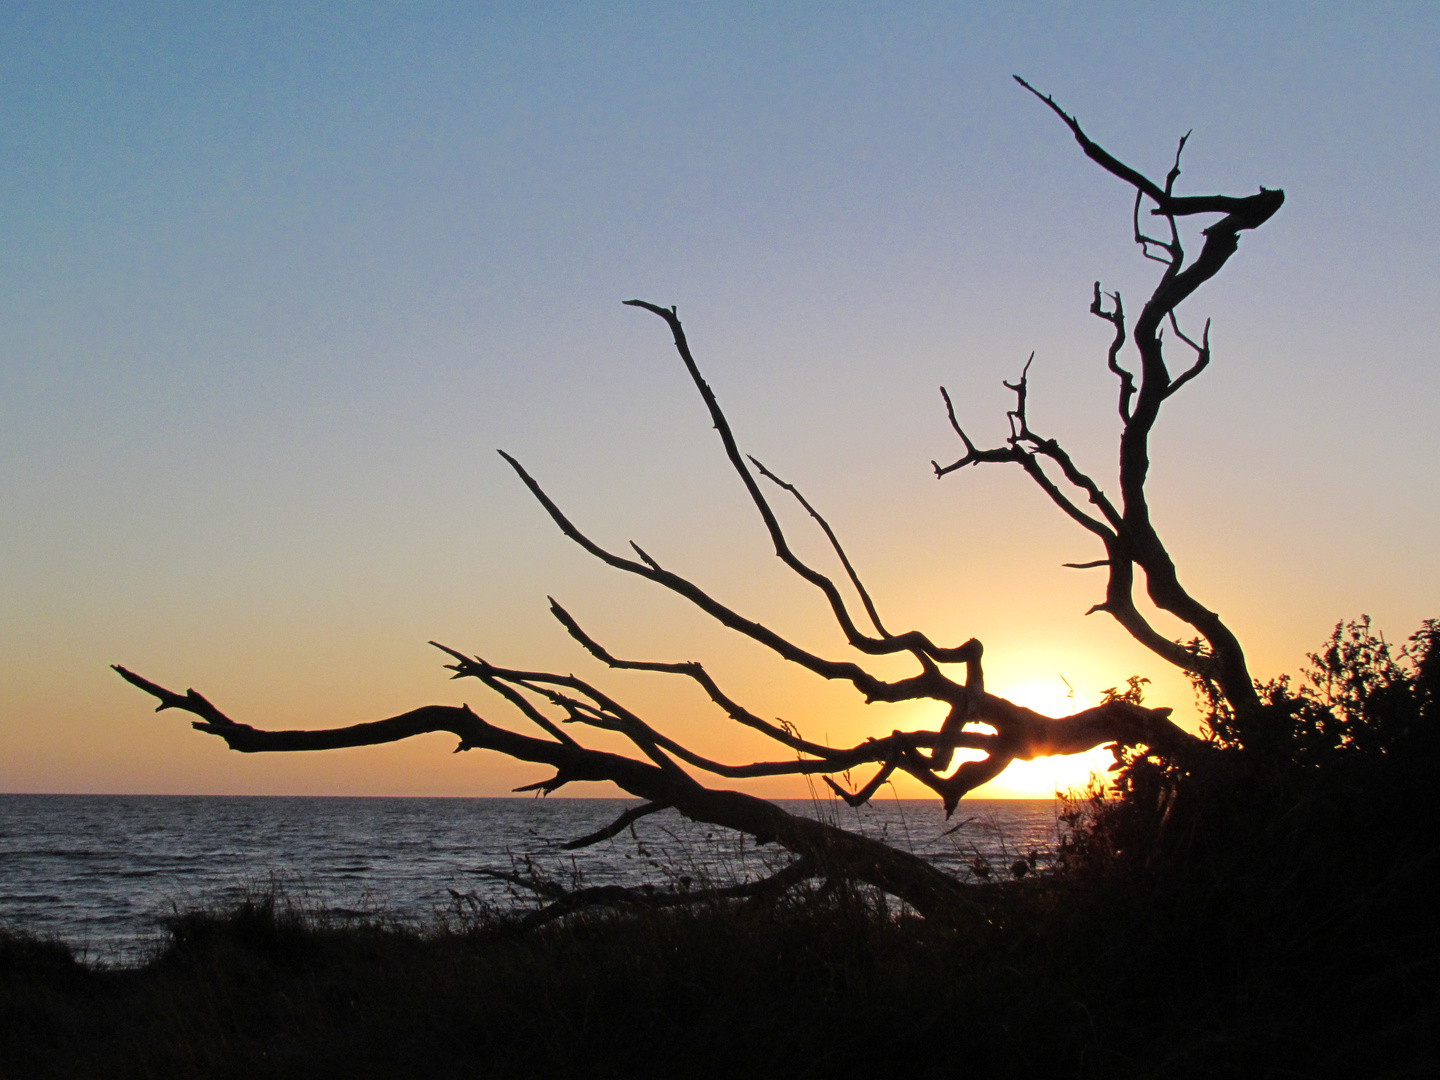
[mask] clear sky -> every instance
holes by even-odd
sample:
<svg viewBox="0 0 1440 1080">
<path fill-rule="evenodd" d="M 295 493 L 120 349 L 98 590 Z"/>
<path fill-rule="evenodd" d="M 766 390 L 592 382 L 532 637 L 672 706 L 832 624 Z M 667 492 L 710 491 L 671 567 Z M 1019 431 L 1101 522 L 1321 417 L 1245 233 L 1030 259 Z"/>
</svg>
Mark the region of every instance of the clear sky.
<svg viewBox="0 0 1440 1080">
<path fill-rule="evenodd" d="M 1010 379 L 1033 349 L 1031 416 L 1101 477 L 1113 477 L 1117 421 L 1103 355 L 1108 328 L 1086 312 L 1097 277 L 1137 307 L 1154 275 L 1129 241 L 1130 191 L 1085 160 L 1058 120 L 1010 80 L 1017 71 L 1062 102 L 1114 153 L 1158 176 L 1189 129 L 1182 192 L 1285 188 L 1286 206 L 1184 310 L 1193 327 L 1214 317 L 1212 368 L 1166 407 L 1154 446 L 1153 506 L 1187 586 L 1238 630 L 1259 676 L 1295 670 L 1337 620 L 1369 612 L 1393 639 L 1440 612 L 1440 366 L 1432 320 L 1440 306 L 1440 7 L 1430 4 L 826 4 L 45 3 L 0 7 L 0 791 L 499 794 L 544 772 L 484 754 L 451 755 L 452 737 L 324 755 L 239 756 L 150 705 L 106 668 L 119 662 L 171 687 L 197 687 L 235 718 L 262 726 L 332 726 L 461 699 L 502 719 L 479 687 L 447 682 L 431 638 L 504 664 L 597 673 L 545 609 L 552 593 L 617 654 L 705 661 L 745 704 L 838 744 L 934 717 L 874 707 L 776 663 L 655 589 L 597 564 L 566 543 L 493 451 L 512 451 L 602 543 L 634 541 L 730 603 L 833 655 L 841 649 L 816 595 L 782 574 L 657 320 L 619 301 L 674 303 L 743 445 L 802 488 L 840 531 L 892 626 L 918 625 L 938 639 L 983 639 L 990 689 L 1054 712 L 1086 705 L 1134 672 L 1154 677 L 1150 701 L 1194 718 L 1188 687 L 1087 607 L 1100 598 L 1101 574 L 1060 568 L 1100 553 L 1011 468 L 933 478 L 928 462 L 959 455 L 936 388 L 947 384 L 978 438 L 999 442 Z M 602 676 L 662 728 L 706 751 L 739 760 L 761 749 L 684 688 L 657 677 Z M 1006 774 L 997 792 L 1044 794 L 1084 766 Z"/>
</svg>

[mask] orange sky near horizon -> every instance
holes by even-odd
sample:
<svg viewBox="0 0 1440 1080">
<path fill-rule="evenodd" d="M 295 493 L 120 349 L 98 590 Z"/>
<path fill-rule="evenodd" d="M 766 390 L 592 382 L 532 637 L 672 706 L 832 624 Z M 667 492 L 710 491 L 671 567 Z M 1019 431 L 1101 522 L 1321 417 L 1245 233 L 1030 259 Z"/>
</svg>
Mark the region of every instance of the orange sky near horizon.
<svg viewBox="0 0 1440 1080">
<path fill-rule="evenodd" d="M 0 74 L 0 143 L 6 151 L 0 322 L 0 791 L 495 796 L 544 777 L 544 769 L 454 747 L 450 735 L 317 755 L 235 755 L 115 677 L 112 662 L 179 691 L 194 686 L 235 719 L 262 727 L 330 727 L 461 700 L 519 731 L 526 725 L 475 683 L 450 682 L 430 639 L 507 666 L 583 674 L 696 751 L 735 762 L 775 754 L 678 678 L 604 671 L 546 612 L 552 595 L 617 656 L 700 661 L 746 707 L 837 745 L 940 719 L 934 706 L 871 706 L 718 627 L 677 597 L 604 566 L 565 540 L 494 450 L 513 452 L 582 530 L 617 552 L 631 541 L 736 609 L 826 656 L 850 658 L 819 593 L 780 567 L 658 319 L 620 305 L 632 296 L 678 307 L 697 358 L 745 449 L 797 485 L 836 529 L 892 629 L 921 628 L 939 642 L 983 641 L 987 689 L 1051 715 L 1082 709 L 1135 673 L 1152 679 L 1146 699 L 1197 725 L 1190 685 L 1099 613 L 1104 571 L 1063 568 L 1102 555 L 1016 468 L 992 466 L 935 479 L 929 462 L 961 453 L 937 390 L 944 384 L 977 443 L 1001 443 L 1014 380 L 1031 351 L 1030 417 L 1113 492 L 1118 424 L 1106 325 L 1087 312 L 1097 278 L 1136 311 L 1157 277 L 1133 243 L 1129 190 L 1088 161 L 1056 118 L 1010 80 L 1016 70 L 1078 114 L 1092 137 L 1157 177 L 1189 129 L 1180 192 L 1287 190 L 1286 205 L 1181 312 L 1192 334 L 1212 318 L 1213 364 L 1165 406 L 1152 447 L 1151 509 L 1188 589 L 1235 628 L 1260 679 L 1298 670 L 1338 621 L 1367 613 L 1397 643 L 1440 607 L 1440 356 L 1421 314 L 1440 303 L 1439 11 L 1425 6 L 1243 11 L 1246 39 L 1154 5 L 1118 4 L 1107 19 L 1049 5 L 724 10 L 674 5 L 498 11 L 383 2 L 357 10 L 304 2 L 268 12 L 136 5 L 0 11 L 11 60 Z M 1103 752 L 1013 766 L 976 797 L 1049 797 L 1111 762 Z M 809 518 L 777 500 L 798 551 L 838 578 L 841 572 Z M 731 785 L 773 796 L 806 796 L 806 782 L 793 778 Z"/>
</svg>

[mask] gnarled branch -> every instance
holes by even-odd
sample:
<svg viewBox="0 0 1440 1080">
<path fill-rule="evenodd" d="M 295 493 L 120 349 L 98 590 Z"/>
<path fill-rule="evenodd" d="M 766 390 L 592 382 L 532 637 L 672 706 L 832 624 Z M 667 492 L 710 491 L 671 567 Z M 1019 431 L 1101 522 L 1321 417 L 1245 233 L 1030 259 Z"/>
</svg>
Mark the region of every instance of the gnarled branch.
<svg viewBox="0 0 1440 1080">
<path fill-rule="evenodd" d="M 1173 189 L 1181 173 L 1180 158 L 1190 133 L 1182 137 L 1163 187 L 1113 156 L 1085 133 L 1077 119 L 1017 75 L 1016 81 L 1047 105 L 1068 127 L 1088 158 L 1135 189 L 1134 238 L 1144 256 L 1166 267 L 1129 334 L 1140 360 L 1138 377 L 1118 362 L 1127 337 L 1124 310 L 1118 293 L 1104 294 L 1096 282 L 1090 312 L 1114 326 L 1106 366 L 1120 380 L 1119 411 L 1121 421 L 1118 509 L 1054 441 L 1036 437 L 1025 422 L 1027 378 L 1008 386 L 1017 393 L 1017 408 L 1009 413 L 1013 433 L 1006 447 L 981 451 L 962 431 L 946 394 L 947 413 L 966 451 L 951 467 L 935 466 L 938 477 L 969 464 L 1009 461 L 1020 464 L 1053 503 L 1104 543 L 1106 558 L 1088 564 L 1110 568 L 1105 600 L 1090 610 L 1108 612 L 1138 641 L 1178 668 L 1211 674 L 1232 706 L 1242 713 L 1260 706 L 1239 639 L 1217 614 L 1204 606 L 1181 585 L 1173 561 L 1152 523 L 1145 487 L 1149 468 L 1149 440 L 1162 403 L 1203 372 L 1211 359 L 1208 319 L 1199 343 L 1180 330 L 1177 307 L 1220 271 L 1238 247 L 1240 232 L 1258 228 L 1283 205 L 1284 191 L 1261 188 L 1257 194 L 1240 197 L 1220 195 L 1176 196 Z M 1155 631 L 1134 604 L 1134 567 L 1142 569 L 1150 601 L 1196 630 L 1209 647 L 1203 655 Z M 1223 218 L 1204 229 L 1202 251 L 1188 264 L 1175 219 L 1198 214 L 1223 214 Z M 1165 360 L 1163 330 L 1167 321 L 1176 337 L 1194 352 L 1196 360 L 1175 378 Z M 1084 512 L 1040 467 L 1038 456 L 1054 461 L 1069 484 L 1083 491 L 1104 522 Z M 1169 240 L 1149 236 L 1140 225 L 1140 209 L 1146 200 L 1153 204 L 1151 215 L 1166 219 Z M 1104 307 L 1108 294 L 1114 308 Z"/>
</svg>

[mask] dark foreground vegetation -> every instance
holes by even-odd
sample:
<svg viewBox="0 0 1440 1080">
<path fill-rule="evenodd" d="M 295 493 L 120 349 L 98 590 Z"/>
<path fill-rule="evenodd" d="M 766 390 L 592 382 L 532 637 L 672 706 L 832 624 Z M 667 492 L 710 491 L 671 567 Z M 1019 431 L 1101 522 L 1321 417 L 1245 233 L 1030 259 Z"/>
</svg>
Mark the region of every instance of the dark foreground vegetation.
<svg viewBox="0 0 1440 1080">
<path fill-rule="evenodd" d="M 1392 1077 L 1440 1075 L 1440 803 L 1440 626 L 1428 622 L 1405 649 L 1393 650 L 1363 622 L 1338 629 L 1297 687 L 1282 679 L 1261 688 L 1271 717 L 1251 730 L 1237 726 L 1218 700 L 1210 715 L 1212 763 L 1190 772 L 1123 750 L 1119 797 L 1073 804 L 1074 831 L 1053 870 L 977 888 L 948 922 L 910 916 L 869 887 L 810 882 L 782 894 L 663 907 L 632 903 L 585 909 L 537 926 L 516 914 L 478 913 L 426 932 L 379 923 L 335 925 L 268 895 L 229 911 L 189 913 L 173 920 L 155 957 L 140 969 L 90 969 L 57 944 L 0 937 L 0 1077 L 784 1076 L 1049 1077 Z"/>
</svg>

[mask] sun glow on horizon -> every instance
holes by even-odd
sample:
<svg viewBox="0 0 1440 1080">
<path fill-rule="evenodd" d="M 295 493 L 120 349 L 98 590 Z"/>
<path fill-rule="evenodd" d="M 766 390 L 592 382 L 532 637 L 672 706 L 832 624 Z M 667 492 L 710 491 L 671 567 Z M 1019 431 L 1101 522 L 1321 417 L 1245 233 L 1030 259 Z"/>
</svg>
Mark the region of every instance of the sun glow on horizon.
<svg viewBox="0 0 1440 1080">
<path fill-rule="evenodd" d="M 1085 788 L 1097 772 L 1103 777 L 1114 760 L 1110 752 L 1100 746 L 1085 753 L 1014 762 L 995 780 L 977 789 L 972 798 L 1048 798 L 1060 793 Z M 1081 698 L 1063 677 L 1058 675 L 1048 680 L 1037 679 L 997 686 L 991 692 L 1047 716 L 1058 717 L 1069 715 L 1098 703 Z"/>
<path fill-rule="evenodd" d="M 1342 6 L 1268 5 L 1247 20 L 1245 35 L 1151 4 L 1120 34 L 1078 6 L 1040 20 L 1023 5 L 856 5 L 823 20 L 787 5 L 566 5 L 408 5 L 382 0 L 360 20 L 342 5 L 189 5 L 1 6 L 0 132 L 7 141 L 6 258 L 0 265 L 0 792 L 502 796 L 549 774 L 491 751 L 455 755 L 450 734 L 311 755 L 234 753 L 115 676 L 110 663 L 203 695 L 239 721 L 270 729 L 335 727 L 467 700 L 495 724 L 532 736 L 536 725 L 475 681 L 448 682 L 431 639 L 512 667 L 582 676 L 700 756 L 736 766 L 792 754 L 726 714 L 691 678 L 607 667 L 553 620 L 544 599 L 552 595 L 617 658 L 701 663 L 733 700 L 833 748 L 944 724 L 945 701 L 875 702 L 577 547 L 494 449 L 511 451 L 585 535 L 624 556 L 630 539 L 730 609 L 826 659 L 854 661 L 888 682 L 916 675 L 913 656 L 853 654 L 825 599 L 781 562 L 663 325 L 622 299 L 678 305 L 697 362 L 743 445 L 800 487 L 833 527 L 888 623 L 951 645 L 978 638 L 990 690 L 1051 717 L 1075 713 L 1135 673 L 1152 679 L 1144 700 L 1193 732 L 1202 721 L 1188 678 L 1094 606 L 1105 594 L 1100 546 L 1011 463 L 932 474 L 964 449 L 937 389 L 978 445 L 1001 446 L 1025 355 L 1034 420 L 1114 497 L 1117 388 L 1091 283 L 1139 301 L 1160 271 L 1132 241 L 1131 201 L 1011 75 L 1029 71 L 1115 153 L 1167 168 L 1179 132 L 1205 133 L 1186 156 L 1189 191 L 1289 185 L 1297 196 L 1181 314 L 1195 330 L 1214 314 L 1216 359 L 1163 416 L 1151 449 L 1150 510 L 1187 589 L 1234 630 L 1258 679 L 1295 670 L 1338 621 L 1365 612 L 1396 636 L 1440 612 L 1440 415 L 1411 405 L 1440 397 L 1440 354 L 1421 319 L 1440 271 L 1439 113 L 1433 106 L 1440 5 Z M 1011 765 L 976 797 L 1049 799 L 1113 763 L 1102 749 Z M 797 553 L 829 574 L 861 617 L 838 554 L 799 501 L 765 487 Z M 805 797 L 805 777 L 702 775 L 701 783 L 779 798 Z M 1377 471 L 1365 455 L 1335 455 L 1333 441 L 1382 446 L 1403 422 L 1408 448 Z M 1165 639 L 1194 635 L 1136 588 L 1136 604 Z M 1221 78 L 1173 80 L 1196 50 L 1223 57 Z M 616 731 L 589 730 L 591 745 L 645 757 Z M 1380 175 L 1406 178 L 1386 200 L 1356 200 Z M 897 770 L 898 795 L 937 801 L 933 789 Z M 615 797 L 620 789 L 586 780 L 556 794 Z"/>
</svg>

